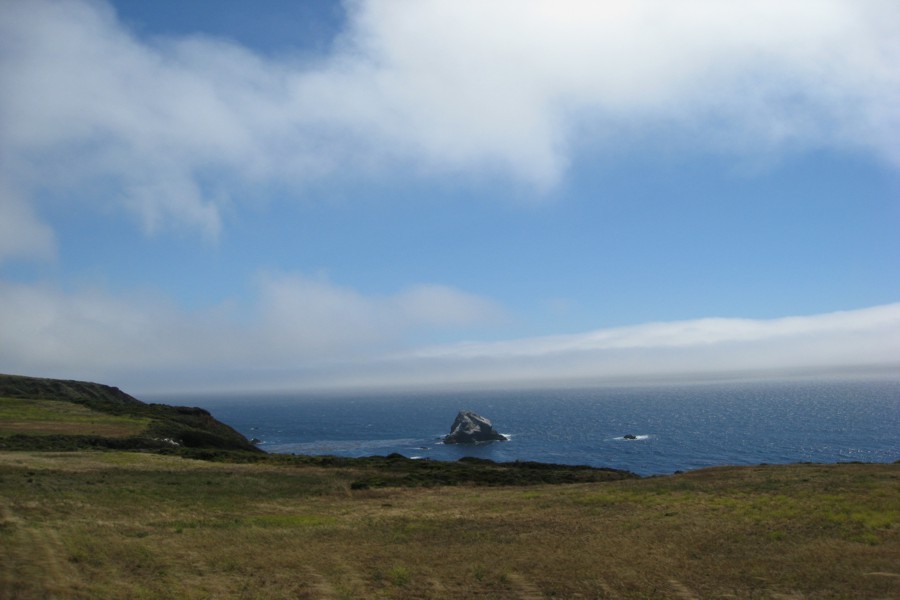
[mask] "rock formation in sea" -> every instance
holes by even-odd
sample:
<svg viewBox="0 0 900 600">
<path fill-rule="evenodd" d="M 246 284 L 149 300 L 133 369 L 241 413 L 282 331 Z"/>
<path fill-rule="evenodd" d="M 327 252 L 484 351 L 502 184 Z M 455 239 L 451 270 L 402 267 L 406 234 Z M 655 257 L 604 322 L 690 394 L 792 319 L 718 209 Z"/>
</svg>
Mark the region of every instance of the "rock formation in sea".
<svg viewBox="0 0 900 600">
<path fill-rule="evenodd" d="M 475 443 L 491 441 L 507 441 L 507 437 L 499 433 L 494 429 L 490 420 L 471 411 L 463 411 L 459 412 L 451 428 L 451 432 L 443 440 L 445 444 L 458 444 Z"/>
</svg>

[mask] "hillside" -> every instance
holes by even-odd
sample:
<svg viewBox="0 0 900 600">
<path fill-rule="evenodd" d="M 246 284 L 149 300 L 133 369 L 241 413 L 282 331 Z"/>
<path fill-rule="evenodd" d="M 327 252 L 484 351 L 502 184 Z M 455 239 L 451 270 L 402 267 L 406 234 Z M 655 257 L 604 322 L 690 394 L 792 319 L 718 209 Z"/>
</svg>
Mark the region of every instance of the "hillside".
<svg viewBox="0 0 900 600">
<path fill-rule="evenodd" d="M 6 375 L 0 375 L 0 449 L 15 450 L 33 449 L 50 450 L 70 450 L 86 448 L 139 449 L 200 448 L 249 452 L 260 452 L 248 439 L 230 427 L 218 421 L 205 409 L 145 403 L 113 387 L 97 383 Z"/>
</svg>

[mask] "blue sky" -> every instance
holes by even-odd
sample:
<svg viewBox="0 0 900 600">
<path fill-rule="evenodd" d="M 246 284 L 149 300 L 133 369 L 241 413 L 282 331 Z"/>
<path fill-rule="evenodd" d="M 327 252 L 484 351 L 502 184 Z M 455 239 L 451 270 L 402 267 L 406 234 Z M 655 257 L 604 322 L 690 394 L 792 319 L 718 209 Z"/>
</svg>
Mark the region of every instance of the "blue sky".
<svg viewBox="0 0 900 600">
<path fill-rule="evenodd" d="M 762 1 L 743 6 L 688 0 L 673 5 L 655 2 L 265 2 L 12 1 L 0 6 L 0 340 L 0 371 L 106 381 L 135 391 L 425 385 L 538 385 L 760 373 L 801 373 L 900 366 L 900 46 L 900 7 L 876 0 Z"/>
</svg>

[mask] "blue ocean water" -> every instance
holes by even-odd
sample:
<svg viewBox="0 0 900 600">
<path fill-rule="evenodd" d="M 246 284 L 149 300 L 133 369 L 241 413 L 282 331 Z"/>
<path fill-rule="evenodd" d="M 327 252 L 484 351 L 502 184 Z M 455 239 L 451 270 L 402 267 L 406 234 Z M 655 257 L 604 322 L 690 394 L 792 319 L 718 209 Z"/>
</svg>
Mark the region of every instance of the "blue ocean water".
<svg viewBox="0 0 900 600">
<path fill-rule="evenodd" d="M 295 394 L 165 398 L 166 402 L 202 406 L 249 438 L 258 438 L 264 450 L 275 453 L 326 454 L 355 457 L 399 453 L 409 457 L 454 460 L 469 455 L 500 461 L 528 460 L 626 469 L 642 475 L 664 474 L 710 466 L 805 462 L 892 462 L 900 460 L 900 381 L 874 381 L 781 381 L 583 389 L 335 395 Z M 490 418 L 497 430 L 510 436 L 510 441 L 468 446 L 441 444 L 459 409 L 468 409 Z M 636 435 L 636 440 L 624 439 L 625 434 Z"/>
</svg>

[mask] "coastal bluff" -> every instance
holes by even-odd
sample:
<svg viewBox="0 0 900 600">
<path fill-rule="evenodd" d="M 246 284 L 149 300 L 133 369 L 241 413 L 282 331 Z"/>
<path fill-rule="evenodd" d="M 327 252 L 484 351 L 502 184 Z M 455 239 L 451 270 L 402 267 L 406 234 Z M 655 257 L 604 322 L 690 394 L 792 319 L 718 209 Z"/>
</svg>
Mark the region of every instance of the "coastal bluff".
<svg viewBox="0 0 900 600">
<path fill-rule="evenodd" d="M 139 450 L 154 450 L 179 448 L 262 453 L 260 449 L 233 428 L 217 420 L 206 409 L 143 402 L 115 387 L 91 382 L 0 374 L 0 401 L 7 417 L 0 432 L 0 450 L 70 450 L 94 448 Z"/>
</svg>

